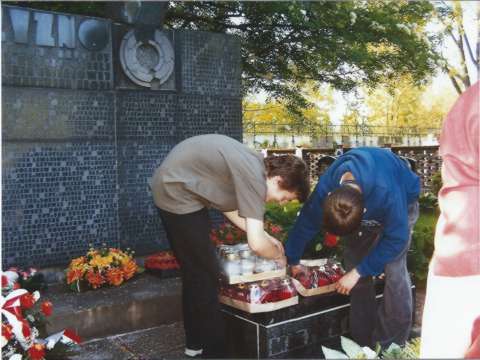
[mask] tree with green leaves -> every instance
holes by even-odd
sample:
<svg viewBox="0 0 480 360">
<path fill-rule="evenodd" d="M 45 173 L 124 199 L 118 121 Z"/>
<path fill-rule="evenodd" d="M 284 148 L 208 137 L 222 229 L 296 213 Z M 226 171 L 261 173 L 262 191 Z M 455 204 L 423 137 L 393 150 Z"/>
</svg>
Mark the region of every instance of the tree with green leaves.
<svg viewBox="0 0 480 360">
<path fill-rule="evenodd" d="M 286 104 L 281 101 L 272 100 L 266 103 L 262 103 L 246 97 L 243 102 L 243 124 L 246 132 L 289 134 L 300 134 L 312 129 L 331 125 L 330 115 L 329 113 L 333 108 L 334 102 L 332 89 L 328 86 L 324 85 L 319 87 L 311 82 L 307 82 L 301 89 L 301 95 L 312 105 L 296 111 L 291 111 Z"/>
<path fill-rule="evenodd" d="M 165 17 L 165 28 L 201 30 L 234 34 L 242 40 L 242 64 L 244 89 L 247 94 L 265 90 L 273 99 L 281 100 L 290 110 L 297 111 L 308 106 L 309 102 L 300 91 L 306 81 L 330 84 L 334 89 L 349 91 L 360 85 L 374 86 L 389 78 L 402 74 L 410 74 L 416 82 L 420 82 L 433 72 L 436 56 L 432 51 L 430 43 L 424 35 L 423 30 L 433 14 L 433 5 L 429 2 L 411 2 L 406 0 L 390 1 L 284 1 L 254 2 L 250 1 L 186 2 L 170 2 Z M 84 14 L 106 16 L 105 3 L 85 2 L 30 2 L 25 6 L 68 12 L 76 11 Z"/>
<path fill-rule="evenodd" d="M 388 82 L 369 92 L 366 90 L 366 94 L 365 104 L 368 108 L 368 113 L 366 117 L 366 123 L 370 125 L 384 127 L 388 135 L 394 135 L 404 131 L 408 132 L 414 130 L 418 132 L 428 132 L 434 129 L 439 129 L 446 114 L 456 98 L 454 91 L 446 91 L 436 95 L 432 94 L 432 89 L 425 86 L 416 86 L 409 76 L 398 77 L 394 82 Z"/>
<path fill-rule="evenodd" d="M 476 18 L 473 23 L 476 25 L 477 39 L 475 44 L 472 40 L 473 32 L 469 35 L 466 30 L 465 15 L 465 9 L 460 1 L 437 1 L 434 12 L 436 18 L 440 23 L 443 30 L 443 35 L 440 39 L 440 45 L 444 44 L 447 38 L 451 39 L 457 51 L 457 63 L 446 57 L 441 50 L 441 46 L 436 46 L 437 51 L 440 58 L 439 64 L 444 72 L 448 75 L 455 90 L 460 94 L 473 84 L 476 80 L 473 70 L 469 70 L 466 62 L 470 61 L 476 69 L 477 77 L 480 72 L 480 2 L 476 1 L 468 4 L 475 12 Z"/>
</svg>

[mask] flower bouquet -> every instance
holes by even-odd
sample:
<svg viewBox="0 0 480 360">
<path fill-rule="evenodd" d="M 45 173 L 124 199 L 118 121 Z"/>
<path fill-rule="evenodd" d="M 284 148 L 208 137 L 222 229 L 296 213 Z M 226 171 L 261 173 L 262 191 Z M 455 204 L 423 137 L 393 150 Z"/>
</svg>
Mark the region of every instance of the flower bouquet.
<svg viewBox="0 0 480 360">
<path fill-rule="evenodd" d="M 180 266 L 172 251 L 161 251 L 147 257 L 145 261 L 145 269 L 154 274 L 163 277 L 161 278 L 175 277 L 180 275 L 179 272 Z"/>
<path fill-rule="evenodd" d="M 66 271 L 66 277 L 67 283 L 73 291 L 79 292 L 87 288 L 96 289 L 106 285 L 117 286 L 130 279 L 136 274 L 142 272 L 134 260 L 133 257 L 134 252 L 124 251 L 114 248 L 108 248 L 104 247 L 100 249 L 90 248 L 86 255 L 73 259 Z"/>
<path fill-rule="evenodd" d="M 18 276 L 17 282 L 17 286 L 26 290 L 30 292 L 38 291 L 42 291 L 47 289 L 47 284 L 45 280 L 44 275 L 35 268 L 31 267 L 25 270 L 14 267 L 10 267 L 7 271 L 16 273 Z"/>
<path fill-rule="evenodd" d="M 11 271 L 7 271 L 2 274 L 2 294 L 1 299 L 2 329 L 0 338 L 2 351 L 2 358 L 13 360 L 19 360 L 23 359 L 38 360 L 44 359 L 48 356 L 54 356 L 57 358 L 65 358 L 64 354 L 68 349 L 69 346 L 80 343 L 80 339 L 76 333 L 71 330 L 67 329 L 47 337 L 43 338 L 45 334 L 46 318 L 52 314 L 53 307 L 50 301 L 43 301 L 39 307 L 38 302 L 41 294 L 37 291 L 31 293 L 26 290 L 19 287 L 18 281 L 19 277 L 17 272 Z"/>
<path fill-rule="evenodd" d="M 225 222 L 217 227 L 212 229 L 210 233 L 210 237 L 212 241 L 216 246 L 223 245 L 234 245 L 240 243 L 247 243 L 247 237 L 245 232 L 229 222 Z M 279 225 L 277 225 L 268 220 L 264 222 L 265 230 L 274 237 L 281 241 L 285 240 L 287 235 L 286 231 Z"/>
<path fill-rule="evenodd" d="M 244 243 L 248 241 L 247 240 L 246 233 L 229 222 L 225 222 L 214 228 L 213 227 L 210 233 L 210 237 L 212 241 L 216 246 L 221 245 L 232 245 L 240 243 Z"/>
</svg>

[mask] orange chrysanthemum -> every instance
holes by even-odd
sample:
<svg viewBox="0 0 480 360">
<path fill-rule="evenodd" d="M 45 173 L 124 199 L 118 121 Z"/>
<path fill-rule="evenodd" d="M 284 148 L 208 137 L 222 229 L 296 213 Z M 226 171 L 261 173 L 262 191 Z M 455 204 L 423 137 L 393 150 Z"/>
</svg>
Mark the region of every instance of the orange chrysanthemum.
<svg viewBox="0 0 480 360">
<path fill-rule="evenodd" d="M 131 260 L 125 263 L 124 263 L 121 269 L 123 272 L 124 279 L 127 280 L 133 277 L 137 271 L 138 267 L 136 263 L 133 261 Z"/>
<path fill-rule="evenodd" d="M 99 287 L 106 282 L 105 281 L 105 280 L 101 274 L 95 271 L 91 270 L 90 269 L 87 273 L 86 278 L 87 280 L 94 289 L 98 288 Z"/>
<path fill-rule="evenodd" d="M 76 281 L 81 279 L 83 275 L 83 271 L 80 269 L 73 269 L 67 272 L 67 284 L 70 284 Z"/>
<path fill-rule="evenodd" d="M 106 277 L 110 285 L 119 286 L 123 281 L 123 275 L 122 271 L 118 268 L 112 268 L 108 270 L 106 274 Z"/>
</svg>

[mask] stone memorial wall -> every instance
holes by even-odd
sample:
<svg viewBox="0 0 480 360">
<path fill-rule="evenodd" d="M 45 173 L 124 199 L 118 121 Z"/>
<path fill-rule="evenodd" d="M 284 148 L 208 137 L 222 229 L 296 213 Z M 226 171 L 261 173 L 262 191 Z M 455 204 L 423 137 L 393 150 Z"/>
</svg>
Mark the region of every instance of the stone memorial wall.
<svg viewBox="0 0 480 360">
<path fill-rule="evenodd" d="M 90 244 L 136 249 L 139 254 L 167 248 L 168 244 L 150 193 L 148 182 L 154 170 L 173 146 L 187 137 L 204 133 L 221 133 L 242 140 L 241 103 L 240 43 L 236 37 L 204 32 L 156 30 L 153 41 L 143 43 L 136 38 L 131 26 L 104 19 L 33 10 L 26 8 L 2 5 L 2 205 L 3 211 L 2 234 L 2 258 L 4 266 L 44 266 L 64 265 L 73 257 L 83 255 Z"/>
</svg>

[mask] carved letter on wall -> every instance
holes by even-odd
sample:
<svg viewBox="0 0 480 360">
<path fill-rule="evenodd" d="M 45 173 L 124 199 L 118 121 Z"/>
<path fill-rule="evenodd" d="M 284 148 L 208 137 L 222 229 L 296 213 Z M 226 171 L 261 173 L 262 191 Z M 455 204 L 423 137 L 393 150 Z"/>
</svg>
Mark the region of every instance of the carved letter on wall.
<svg viewBox="0 0 480 360">
<path fill-rule="evenodd" d="M 60 47 L 75 48 L 75 18 L 76 17 L 72 16 L 58 15 L 58 46 Z"/>
<path fill-rule="evenodd" d="M 53 14 L 42 13 L 34 12 L 34 18 L 36 22 L 36 39 L 35 44 L 41 46 L 55 46 L 55 40 L 52 34 L 53 22 L 54 18 Z"/>
<path fill-rule="evenodd" d="M 24 43 L 24 44 L 28 43 L 29 19 L 30 15 L 29 11 L 17 9 L 9 9 L 9 13 L 14 35 L 14 41 L 18 43 Z"/>
</svg>

